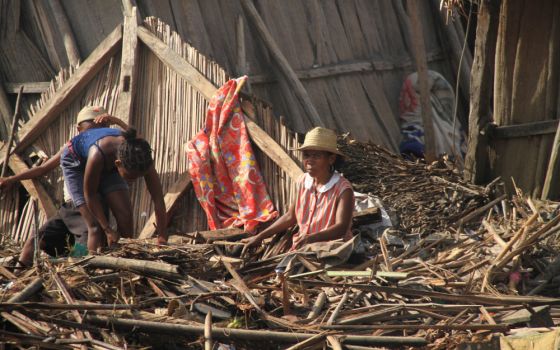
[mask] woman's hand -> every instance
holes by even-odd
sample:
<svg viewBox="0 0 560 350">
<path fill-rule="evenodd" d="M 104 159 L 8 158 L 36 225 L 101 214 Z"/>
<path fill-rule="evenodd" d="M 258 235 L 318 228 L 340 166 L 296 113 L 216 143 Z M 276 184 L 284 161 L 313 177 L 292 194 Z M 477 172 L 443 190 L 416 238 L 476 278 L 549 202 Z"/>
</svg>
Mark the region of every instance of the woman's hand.
<svg viewBox="0 0 560 350">
<path fill-rule="evenodd" d="M 105 124 L 109 125 L 116 124 L 116 121 L 114 121 L 118 118 L 112 116 L 107 113 L 97 116 L 94 120 L 94 123 L 99 124 Z"/>
<path fill-rule="evenodd" d="M 9 177 L 2 177 L 4 178 L 0 178 L 0 190 L 8 189 L 13 185 L 14 181 Z"/>
<path fill-rule="evenodd" d="M 111 247 L 115 245 L 119 240 L 120 238 L 120 234 L 116 231 L 111 228 L 112 227 L 108 227 L 104 229 L 104 231 L 107 237 L 107 242 L 109 247 Z"/>
<path fill-rule="evenodd" d="M 251 237 L 243 239 L 240 242 L 246 245 L 246 248 L 244 249 L 248 249 L 252 247 L 257 246 L 261 243 L 263 239 L 259 236 L 261 235 L 256 235 Z"/>
<path fill-rule="evenodd" d="M 301 235 L 295 235 L 293 239 L 293 249 L 295 250 L 299 249 L 303 247 L 307 244 L 309 243 L 308 240 L 308 235 L 304 235 L 300 236 Z"/>
</svg>

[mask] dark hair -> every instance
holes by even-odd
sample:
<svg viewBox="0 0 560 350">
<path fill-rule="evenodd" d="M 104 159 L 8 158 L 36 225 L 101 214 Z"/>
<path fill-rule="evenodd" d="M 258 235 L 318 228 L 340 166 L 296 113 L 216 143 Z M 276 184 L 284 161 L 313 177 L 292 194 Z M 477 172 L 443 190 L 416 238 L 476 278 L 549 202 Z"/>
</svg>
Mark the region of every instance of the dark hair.
<svg viewBox="0 0 560 350">
<path fill-rule="evenodd" d="M 346 165 L 344 157 L 340 156 L 341 155 L 336 154 L 336 159 L 333 165 L 335 170 L 339 171 Z"/>
<path fill-rule="evenodd" d="M 152 150 L 149 144 L 146 140 L 136 137 L 137 132 L 134 128 L 130 128 L 122 133 L 126 140 L 118 147 L 118 158 L 122 163 L 125 169 L 132 171 L 144 172 L 144 171 L 148 170 L 153 163 L 152 154 L 151 156 Z"/>
</svg>

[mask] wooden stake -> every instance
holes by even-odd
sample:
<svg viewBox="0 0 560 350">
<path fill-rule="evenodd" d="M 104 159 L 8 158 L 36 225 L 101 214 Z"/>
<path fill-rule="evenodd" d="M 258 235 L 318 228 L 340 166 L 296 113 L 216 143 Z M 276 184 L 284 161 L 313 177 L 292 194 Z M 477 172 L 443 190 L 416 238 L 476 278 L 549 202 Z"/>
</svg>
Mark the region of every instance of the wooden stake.
<svg viewBox="0 0 560 350">
<path fill-rule="evenodd" d="M 132 114 L 137 82 L 137 72 L 138 50 L 138 41 L 137 30 L 139 18 L 137 16 L 137 7 L 129 5 L 125 7 L 123 33 L 121 64 L 119 88 L 119 93 L 116 110 L 116 115 L 127 124 L 130 124 L 130 119 Z"/>
<path fill-rule="evenodd" d="M 205 346 L 205 350 L 212 350 L 213 346 L 212 333 L 212 313 L 210 310 L 206 315 L 204 329 Z"/>
<path fill-rule="evenodd" d="M 290 300 L 289 285 L 287 280 L 286 279 L 286 273 L 285 272 L 279 274 L 280 281 L 282 290 L 282 303 L 284 315 L 288 315 L 291 314 Z"/>
<path fill-rule="evenodd" d="M 418 0 L 408 0 L 407 3 L 411 25 L 411 34 L 417 71 L 419 88 L 420 88 L 420 96 L 421 112 L 424 129 L 424 153 L 426 161 L 428 164 L 436 160 L 435 137 L 434 128 L 432 118 L 432 111 L 430 99 L 430 93 L 428 85 L 428 73 L 424 42 L 423 31 L 420 21 L 418 9 Z"/>
<path fill-rule="evenodd" d="M 18 94 L 16 102 L 15 111 L 12 118 L 11 132 L 10 133 L 8 142 L 6 146 L 6 151 L 0 177 L 5 177 L 6 172 L 15 135 L 19 119 L 21 102 L 21 97 L 25 86 L 21 86 Z"/>
<path fill-rule="evenodd" d="M 315 302 L 311 311 L 308 315 L 306 319 L 310 320 L 316 318 L 320 313 L 326 301 L 327 297 L 325 292 L 321 292 L 318 296 Z"/>
<path fill-rule="evenodd" d="M 163 334 L 180 335 L 201 335 L 204 331 L 204 327 L 179 324 L 174 324 L 121 318 L 87 315 L 84 321 L 88 324 L 93 324 L 111 329 L 115 327 L 116 329 L 129 330 L 135 329 L 142 332 Z M 226 340 L 239 339 L 249 341 L 253 340 L 289 343 L 300 342 L 303 340 L 314 337 L 315 334 L 290 332 L 281 332 L 268 330 L 252 330 L 228 328 L 212 328 L 212 334 L 214 339 L 221 339 Z M 357 344 L 373 346 L 385 345 L 416 346 L 423 346 L 427 345 L 427 340 L 420 337 L 375 336 L 348 335 L 345 339 L 345 344 Z"/>
<path fill-rule="evenodd" d="M 340 311 L 346 302 L 348 298 L 349 293 L 347 292 L 345 292 L 342 298 L 331 315 L 327 322 L 327 325 L 331 325 L 335 323 L 336 319 L 337 318 Z"/>
</svg>

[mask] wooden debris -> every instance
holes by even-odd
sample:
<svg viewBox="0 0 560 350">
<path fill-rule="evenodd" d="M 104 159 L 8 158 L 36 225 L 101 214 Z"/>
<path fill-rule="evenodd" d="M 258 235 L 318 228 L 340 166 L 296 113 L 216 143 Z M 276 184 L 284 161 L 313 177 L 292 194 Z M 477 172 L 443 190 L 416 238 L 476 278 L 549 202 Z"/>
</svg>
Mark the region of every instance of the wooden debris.
<svg viewBox="0 0 560 350">
<path fill-rule="evenodd" d="M 356 188 L 377 194 L 388 208 L 396 208 L 399 219 L 395 226 L 378 235 L 361 235 L 366 251 L 352 257 L 352 263 L 328 267 L 311 252 L 283 253 L 282 246 L 290 235 L 279 236 L 266 248 L 247 252 L 246 256 L 227 256 L 221 249 L 240 245 L 235 241 L 245 236 L 240 229 L 194 232 L 170 237 L 168 246 L 158 246 L 154 240 L 123 239 L 118 247 L 95 256 L 83 258 L 39 259 L 38 266 L 27 270 L 20 276 L 11 272 L 8 256 L 17 256 L 18 251 L 9 245 L 5 246 L 2 278 L 10 283 L 2 284 L 4 303 L 0 303 L 0 314 L 6 321 L 6 330 L 0 331 L 0 341 L 22 347 L 45 343 L 54 348 L 87 346 L 103 348 L 130 348 L 138 344 L 155 348 L 171 347 L 206 346 L 220 342 L 235 344 L 239 349 L 307 346 L 358 349 L 362 346 L 427 346 L 435 350 L 454 348 L 461 342 L 483 339 L 493 333 L 511 334 L 518 325 L 554 326 L 560 323 L 560 299 L 556 297 L 560 283 L 554 262 L 559 250 L 560 220 L 557 203 L 529 200 L 520 195 L 505 197 L 495 187 L 483 188 L 463 183 L 451 164 L 443 160 L 430 166 L 404 161 L 373 145 L 365 145 L 345 140 L 341 148 L 349 156 L 346 169 Z M 355 223 L 353 229 L 361 232 L 370 222 Z M 33 293 L 22 291 L 27 284 Z"/>
</svg>

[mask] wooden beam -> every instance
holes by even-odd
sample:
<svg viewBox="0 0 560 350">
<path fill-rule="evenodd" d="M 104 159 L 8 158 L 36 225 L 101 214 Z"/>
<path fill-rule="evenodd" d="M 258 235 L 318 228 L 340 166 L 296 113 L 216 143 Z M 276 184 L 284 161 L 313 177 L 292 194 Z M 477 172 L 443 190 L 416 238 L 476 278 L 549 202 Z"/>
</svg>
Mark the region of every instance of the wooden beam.
<svg viewBox="0 0 560 350">
<path fill-rule="evenodd" d="M 535 136 L 539 135 L 552 134 L 556 132 L 559 124 L 559 120 L 548 120 L 542 121 L 513 125 L 501 126 L 496 126 L 493 124 L 488 124 L 489 126 L 487 129 L 488 137 L 498 139 L 522 137 Z"/>
<path fill-rule="evenodd" d="M 137 8 L 133 5 L 129 10 L 127 5 L 125 9 L 123 35 L 122 53 L 119 88 L 119 93 L 115 115 L 127 124 L 131 124 L 131 120 L 134 98 L 136 90 L 138 51 L 138 40 L 137 31 L 138 25 Z"/>
<path fill-rule="evenodd" d="M 69 64 L 73 66 L 77 66 L 80 61 L 80 56 L 79 52 L 72 30 L 65 12 L 59 0 L 49 0 L 49 3 L 52 10 L 54 16 L 55 22 L 58 27 L 59 32 L 62 37 L 63 42 Z"/>
<path fill-rule="evenodd" d="M 184 79 L 204 96 L 208 100 L 210 100 L 217 90 L 217 89 L 205 76 L 189 63 L 181 56 L 153 34 L 147 29 L 142 27 L 138 27 L 138 37 L 160 60 Z"/>
<path fill-rule="evenodd" d="M 491 121 L 493 103 L 492 102 L 494 78 L 494 66 L 500 7 L 500 3 L 485 0 L 480 2 L 477 20 L 476 37 L 470 87 L 471 91 L 468 139 L 468 147 L 465 162 L 464 176 L 466 180 L 478 184 L 487 182 L 490 173 L 489 164 L 488 143 L 489 139 L 487 133 L 484 132 Z"/>
<path fill-rule="evenodd" d="M 85 86 L 93 79 L 95 75 L 105 64 L 116 51 L 122 38 L 122 25 L 118 25 L 115 29 L 92 53 L 76 70 L 75 72 L 47 102 L 28 122 L 21 127 L 18 133 L 19 143 L 14 147 L 14 152 L 19 152 L 32 144 L 44 131 L 74 99 Z M 0 159 L 4 158 L 5 151 L 4 146 L 0 151 Z"/>
<path fill-rule="evenodd" d="M 4 85 L 0 78 L 0 139 L 5 140 L 9 137 L 9 132 L 11 124 L 10 117 L 12 114 L 13 108 L 10 102 L 4 89 Z M 20 90 L 18 89 L 16 93 Z"/>
<path fill-rule="evenodd" d="M 555 183 L 557 178 L 560 171 L 558 164 L 558 159 L 560 151 L 560 123 L 556 123 L 558 124 L 557 129 L 553 143 L 545 179 L 541 195 L 541 199 L 545 200 L 549 198 L 551 193 L 551 189 L 555 187 Z M 559 120 L 554 120 L 557 122 Z"/>
<path fill-rule="evenodd" d="M 37 178 L 33 180 L 22 180 L 21 183 L 33 199 L 37 200 L 42 210 L 48 218 L 52 217 L 57 214 L 57 209 L 52 199 L 41 183 Z M 8 165 L 16 175 L 28 170 L 29 168 L 23 160 L 18 154 L 14 153 L 9 157 Z M 4 143 L 0 141 L 0 147 L 4 148 Z"/>
<path fill-rule="evenodd" d="M 252 140 L 261 150 L 283 170 L 287 173 L 294 182 L 304 173 L 293 159 L 285 152 L 283 148 L 279 145 L 263 130 L 254 122 L 245 116 L 245 121 L 247 129 Z"/>
<path fill-rule="evenodd" d="M 237 19 L 236 28 L 236 34 L 237 62 L 236 60 L 237 66 L 237 72 L 238 76 L 242 76 L 247 74 L 247 67 L 246 52 L 245 37 L 244 22 L 243 18 L 240 14 Z"/>
<path fill-rule="evenodd" d="M 5 88 L 7 93 L 17 94 L 21 86 L 25 86 L 24 93 L 28 94 L 31 93 L 42 93 L 46 91 L 50 88 L 51 82 L 26 82 L 22 83 L 14 82 L 5 82 Z"/>
<path fill-rule="evenodd" d="M 342 62 L 309 69 L 294 71 L 300 80 L 309 80 L 328 77 L 332 77 L 340 75 L 345 75 L 378 71 L 384 71 L 402 69 L 410 69 L 415 66 L 409 56 L 395 61 L 379 60 L 368 60 L 348 62 Z M 255 75 L 250 76 L 250 82 L 253 84 L 266 84 L 278 82 L 276 78 L 267 74 Z M 444 60 L 445 58 L 442 52 L 438 50 L 428 53 L 426 57 L 428 62 L 432 62 Z"/>
<path fill-rule="evenodd" d="M 436 160 L 435 137 L 434 128 L 432 118 L 432 112 L 428 82 L 427 62 L 425 52 L 425 46 L 422 27 L 420 20 L 417 0 L 408 0 L 407 2 L 411 27 L 410 27 L 415 60 L 416 62 L 417 76 L 420 93 L 421 114 L 424 128 L 424 156 L 428 164 Z"/>
<path fill-rule="evenodd" d="M 288 61 L 278 46 L 276 42 L 268 30 L 265 24 L 251 0 L 241 0 L 242 5 L 248 18 L 252 22 L 263 42 L 273 58 L 276 62 L 286 81 L 291 87 L 293 92 L 302 106 L 311 124 L 315 126 L 325 126 L 310 98 L 305 88 L 290 65 Z"/>
<path fill-rule="evenodd" d="M 187 173 L 181 176 L 178 181 L 173 184 L 165 195 L 164 200 L 166 209 L 166 213 L 168 217 L 174 208 L 176 204 L 178 199 L 183 195 L 192 184 L 190 175 Z M 152 236 L 156 232 L 155 225 L 156 221 L 155 212 L 150 215 L 150 217 L 146 223 L 138 238 L 144 239 Z"/>
</svg>

